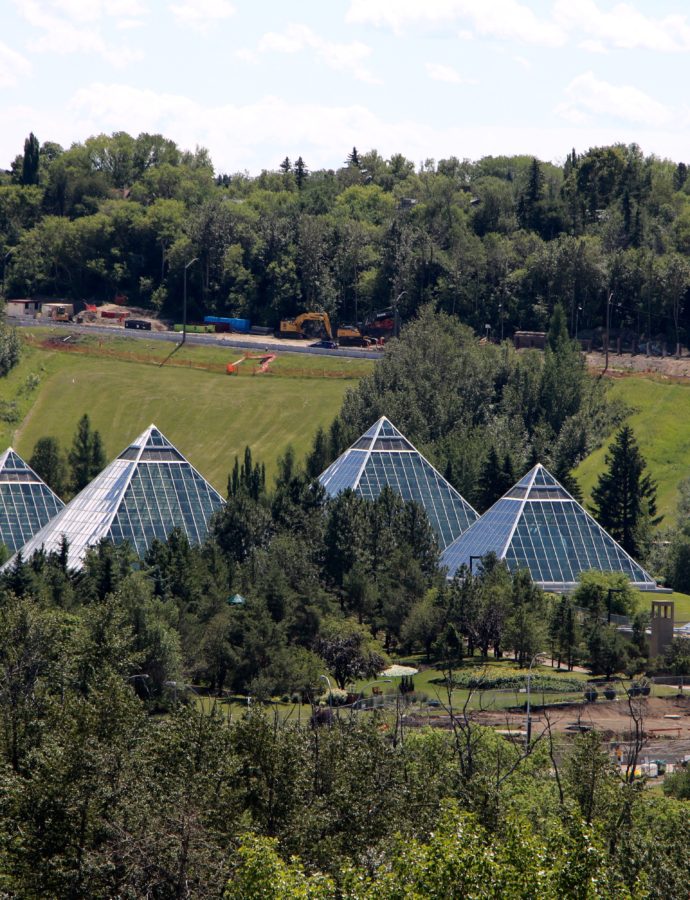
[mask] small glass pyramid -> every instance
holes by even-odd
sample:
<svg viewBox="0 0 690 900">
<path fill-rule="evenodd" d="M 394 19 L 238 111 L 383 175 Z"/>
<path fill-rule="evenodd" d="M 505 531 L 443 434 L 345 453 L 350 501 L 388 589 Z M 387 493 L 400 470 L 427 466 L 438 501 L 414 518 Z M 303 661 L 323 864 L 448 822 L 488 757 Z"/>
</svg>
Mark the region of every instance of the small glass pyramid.
<svg viewBox="0 0 690 900">
<path fill-rule="evenodd" d="M 407 501 L 415 501 L 424 507 L 442 550 L 477 520 L 477 513 L 464 499 L 391 423 L 386 417 L 381 417 L 373 426 L 323 472 L 319 480 L 331 497 L 348 488 L 369 499 L 375 499 L 386 484 Z"/>
<path fill-rule="evenodd" d="M 584 509 L 540 463 L 532 469 L 465 532 L 444 551 L 441 562 L 451 578 L 460 567 L 493 551 L 499 559 L 504 559 L 511 571 L 528 568 L 534 581 L 547 590 L 564 591 L 575 587 L 579 573 L 592 569 L 624 573 L 639 590 L 656 590 L 656 584 L 652 576 L 628 555 L 623 549 Z"/>
<path fill-rule="evenodd" d="M 64 504 L 60 499 L 10 446 L 0 457 L 0 540 L 13 554 L 39 531 L 58 513 L 64 508 Z"/>
<path fill-rule="evenodd" d="M 42 546 L 48 552 L 58 550 L 64 534 L 69 544 L 69 566 L 80 568 L 86 549 L 106 537 L 116 543 L 128 541 L 139 555 L 144 555 L 154 538 L 165 540 L 174 527 L 181 528 L 192 543 L 201 542 L 205 537 L 210 516 L 224 504 L 222 498 L 155 426 L 151 425 L 88 485 L 53 519 L 22 547 L 22 554 L 27 559 Z"/>
</svg>

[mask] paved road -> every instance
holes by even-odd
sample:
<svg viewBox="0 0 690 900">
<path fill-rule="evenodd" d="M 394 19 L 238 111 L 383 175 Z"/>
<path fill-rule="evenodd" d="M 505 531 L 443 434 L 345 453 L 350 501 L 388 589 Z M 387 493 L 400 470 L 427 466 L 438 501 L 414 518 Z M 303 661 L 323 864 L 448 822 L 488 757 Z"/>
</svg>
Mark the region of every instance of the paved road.
<svg viewBox="0 0 690 900">
<path fill-rule="evenodd" d="M 259 351 L 267 347 L 269 350 L 344 358 L 381 359 L 381 353 L 353 348 L 331 350 L 324 348 L 314 347 L 299 341 L 279 341 L 271 340 L 270 344 L 265 343 L 258 337 L 251 339 L 239 337 L 219 337 L 215 335 L 197 334 L 187 333 L 187 343 L 213 345 Z M 179 343 L 181 339 L 180 333 L 176 332 L 141 331 L 110 326 L 86 325 L 71 323 L 26 321 L 20 318 L 8 318 L 8 324 L 29 327 L 46 326 L 60 328 L 67 333 L 101 334 L 111 336 L 124 336 L 131 338 L 146 340 L 158 340 Z"/>
</svg>

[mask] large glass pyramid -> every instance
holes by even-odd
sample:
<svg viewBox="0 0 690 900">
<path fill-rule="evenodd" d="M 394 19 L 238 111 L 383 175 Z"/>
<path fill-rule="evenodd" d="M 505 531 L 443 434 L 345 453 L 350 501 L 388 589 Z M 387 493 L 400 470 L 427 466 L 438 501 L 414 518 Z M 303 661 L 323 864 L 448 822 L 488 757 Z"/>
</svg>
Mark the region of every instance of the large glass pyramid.
<svg viewBox="0 0 690 900">
<path fill-rule="evenodd" d="M 14 450 L 10 447 L 0 457 L 0 540 L 13 554 L 26 543 L 64 507 L 64 503 L 57 496 Z"/>
<path fill-rule="evenodd" d="M 423 505 L 442 550 L 469 528 L 478 517 L 476 512 L 393 425 L 384 415 L 373 426 L 323 472 L 319 480 L 331 497 L 348 487 L 368 499 L 375 499 L 387 484 L 406 501 L 415 501 Z"/>
<path fill-rule="evenodd" d="M 535 582 L 550 591 L 566 591 L 575 588 L 579 574 L 590 569 L 624 573 L 639 590 L 656 590 L 655 581 L 583 508 L 542 465 L 537 465 L 486 512 L 476 523 L 444 551 L 441 561 L 451 578 L 462 564 L 470 567 L 472 561 L 492 552 L 500 559 L 504 559 L 511 571 L 528 568 Z"/>
<path fill-rule="evenodd" d="M 199 543 L 205 538 L 210 517 L 223 503 L 222 498 L 155 426 L 151 425 L 21 549 L 25 559 L 42 547 L 48 552 L 59 549 L 63 534 L 69 542 L 69 566 L 79 568 L 87 548 L 106 538 L 116 543 L 128 541 L 140 556 L 144 554 L 154 538 L 165 539 L 174 527 L 183 529 L 192 543 Z"/>
</svg>

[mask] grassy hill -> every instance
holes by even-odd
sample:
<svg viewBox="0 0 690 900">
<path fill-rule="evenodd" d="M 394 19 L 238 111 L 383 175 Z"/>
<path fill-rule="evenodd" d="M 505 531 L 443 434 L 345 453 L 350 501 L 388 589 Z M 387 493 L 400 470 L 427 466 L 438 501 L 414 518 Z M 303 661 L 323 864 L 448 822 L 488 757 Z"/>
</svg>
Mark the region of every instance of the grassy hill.
<svg viewBox="0 0 690 900">
<path fill-rule="evenodd" d="M 610 387 L 611 396 L 623 400 L 632 411 L 627 421 L 633 428 L 652 476 L 658 483 L 658 510 L 665 515 L 664 524 L 672 524 L 675 518 L 678 482 L 690 475 L 690 384 L 680 383 L 640 376 L 614 380 Z M 575 473 L 588 501 L 599 474 L 605 467 L 604 457 L 610 440 L 584 460 Z"/>
<path fill-rule="evenodd" d="M 241 350 L 187 346 L 170 357 L 173 344 L 120 338 L 114 341 L 90 338 L 80 341 L 71 353 L 57 346 L 65 337 L 63 330 L 57 338 L 43 329 L 37 329 L 19 364 L 0 384 L 0 447 L 11 443 L 27 458 L 39 436 L 52 435 L 69 448 L 79 418 L 86 412 L 103 437 L 108 458 L 112 458 L 153 421 L 222 493 L 234 460 L 249 444 L 256 458 L 266 463 L 269 479 L 275 472 L 276 458 L 291 444 L 300 457 L 308 450 L 317 427 L 328 426 L 339 408 L 345 391 L 374 365 L 369 361 L 281 354 L 268 374 L 254 375 L 256 361 L 241 363 L 237 377 L 225 375 L 225 365 L 242 357 Z"/>
</svg>

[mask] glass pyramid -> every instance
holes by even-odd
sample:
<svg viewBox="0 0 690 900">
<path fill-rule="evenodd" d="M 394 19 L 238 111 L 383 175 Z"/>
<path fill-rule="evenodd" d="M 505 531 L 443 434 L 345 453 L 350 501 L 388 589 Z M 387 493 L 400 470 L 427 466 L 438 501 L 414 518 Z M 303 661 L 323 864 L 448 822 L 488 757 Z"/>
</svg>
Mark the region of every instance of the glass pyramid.
<svg viewBox="0 0 690 900">
<path fill-rule="evenodd" d="M 58 513 L 64 508 L 64 503 L 10 446 L 0 457 L 0 542 L 4 543 L 13 554 L 29 540 Z"/>
<path fill-rule="evenodd" d="M 128 541 L 139 555 L 144 555 L 154 538 L 165 539 L 175 526 L 184 530 L 190 541 L 196 544 L 204 539 L 210 517 L 223 503 L 222 498 L 164 436 L 152 424 L 21 549 L 26 559 L 43 546 L 47 552 L 58 550 L 63 534 L 69 542 L 69 566 L 80 567 L 87 548 L 106 538 L 118 543 Z"/>
<path fill-rule="evenodd" d="M 375 499 L 387 484 L 406 501 L 415 501 L 423 505 L 442 550 L 473 524 L 478 517 L 476 512 L 393 425 L 386 417 L 382 417 L 361 437 L 323 472 L 319 479 L 329 495 L 334 496 L 348 487 L 368 499 Z"/>
<path fill-rule="evenodd" d="M 506 562 L 511 571 L 528 568 L 535 582 L 550 591 L 566 591 L 575 588 L 579 574 L 590 569 L 624 573 L 639 590 L 656 590 L 654 578 L 629 556 L 623 549 L 583 508 L 542 465 L 537 465 L 485 513 L 475 524 L 448 547 L 442 555 L 441 563 L 451 578 L 462 564 L 470 566 L 471 558 L 479 558 L 491 552 Z"/>
</svg>

